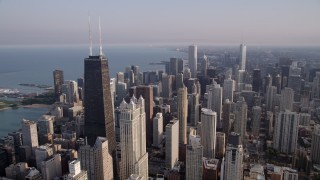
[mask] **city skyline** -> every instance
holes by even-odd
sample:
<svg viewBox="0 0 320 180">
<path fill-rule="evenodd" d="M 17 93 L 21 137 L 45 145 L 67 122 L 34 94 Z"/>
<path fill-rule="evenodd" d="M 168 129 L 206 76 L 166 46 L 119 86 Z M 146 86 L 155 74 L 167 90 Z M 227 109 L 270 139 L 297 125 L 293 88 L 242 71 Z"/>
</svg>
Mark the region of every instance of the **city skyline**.
<svg viewBox="0 0 320 180">
<path fill-rule="evenodd" d="M 88 31 L 87 17 L 91 14 L 93 44 L 99 43 L 98 32 L 98 16 L 101 16 L 101 24 L 103 31 L 103 42 L 110 44 L 155 44 L 159 43 L 166 44 L 176 43 L 193 44 L 222 44 L 226 45 L 243 43 L 247 44 L 268 45 L 320 45 L 320 26 L 316 18 L 320 16 L 318 9 L 320 5 L 319 1 L 308 1 L 308 3 L 296 0 L 289 3 L 279 2 L 257 2 L 250 0 L 243 2 L 213 2 L 209 1 L 201 3 L 191 2 L 154 2 L 142 1 L 138 3 L 126 2 L 98 2 L 99 6 L 93 10 L 91 2 L 77 1 L 75 6 L 75 1 L 61 2 L 42 2 L 34 0 L 26 2 L 15 2 L 3 0 L 0 3 L 0 21 L 2 25 L 0 36 L 0 45 L 4 45 L 75 44 L 89 44 L 87 35 Z"/>
</svg>

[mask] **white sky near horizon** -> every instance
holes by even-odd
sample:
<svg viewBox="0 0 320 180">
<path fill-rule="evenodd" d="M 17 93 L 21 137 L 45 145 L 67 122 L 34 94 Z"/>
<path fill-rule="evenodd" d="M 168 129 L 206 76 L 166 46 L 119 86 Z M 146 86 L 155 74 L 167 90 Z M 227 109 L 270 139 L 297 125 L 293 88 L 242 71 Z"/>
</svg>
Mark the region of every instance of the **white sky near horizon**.
<svg viewBox="0 0 320 180">
<path fill-rule="evenodd" d="M 188 0 L 163 0 L 159 1 L 143 0 L 136 0 L 132 1 L 126 0 L 118 1 L 98 0 L 94 1 L 76 0 L 57 0 L 53 1 L 33 0 L 22 1 L 6 0 L 0 0 L 0 46 L 8 45 L 67 44 L 88 44 L 88 15 L 90 11 L 92 35 L 94 43 L 98 43 L 98 17 L 101 16 L 101 21 L 103 42 L 107 44 L 136 44 L 140 43 L 153 44 L 161 43 L 212 44 L 219 45 L 244 43 L 248 44 L 271 45 L 320 45 L 320 0 L 281 0 L 270 0 L 266 1 L 252 0 L 225 0 L 221 1 L 207 0 L 196 1 Z"/>
</svg>

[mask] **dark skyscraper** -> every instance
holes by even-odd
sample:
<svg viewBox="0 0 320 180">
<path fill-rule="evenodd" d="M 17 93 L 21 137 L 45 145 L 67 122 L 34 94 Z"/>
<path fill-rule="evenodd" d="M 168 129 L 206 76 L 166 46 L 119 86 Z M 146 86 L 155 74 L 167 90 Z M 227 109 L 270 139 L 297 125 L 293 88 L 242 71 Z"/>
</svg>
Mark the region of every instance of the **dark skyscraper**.
<svg viewBox="0 0 320 180">
<path fill-rule="evenodd" d="M 261 70 L 259 69 L 254 69 L 253 72 L 253 77 L 252 86 L 252 90 L 256 92 L 260 92 L 262 86 L 261 75 Z"/>
<path fill-rule="evenodd" d="M 53 71 L 54 85 L 54 90 L 56 99 L 59 99 L 60 94 L 61 96 L 62 90 L 62 86 L 64 82 L 64 78 L 63 71 L 61 70 L 55 70 Z"/>
</svg>

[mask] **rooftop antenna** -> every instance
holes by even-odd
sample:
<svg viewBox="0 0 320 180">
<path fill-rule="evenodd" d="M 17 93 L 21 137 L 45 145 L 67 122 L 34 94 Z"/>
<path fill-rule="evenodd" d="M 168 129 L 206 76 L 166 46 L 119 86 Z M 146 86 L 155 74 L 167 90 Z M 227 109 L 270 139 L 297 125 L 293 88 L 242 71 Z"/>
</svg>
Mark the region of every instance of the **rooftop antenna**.
<svg viewBox="0 0 320 180">
<path fill-rule="evenodd" d="M 101 33 L 101 29 L 100 16 L 99 17 L 99 25 L 100 39 L 100 44 L 99 55 L 102 56 L 103 55 L 102 50 L 102 44 Z"/>
<path fill-rule="evenodd" d="M 90 13 L 88 17 L 89 32 L 89 39 L 90 43 L 89 50 L 89 56 L 92 56 L 92 43 L 91 28 L 91 24 Z"/>
</svg>

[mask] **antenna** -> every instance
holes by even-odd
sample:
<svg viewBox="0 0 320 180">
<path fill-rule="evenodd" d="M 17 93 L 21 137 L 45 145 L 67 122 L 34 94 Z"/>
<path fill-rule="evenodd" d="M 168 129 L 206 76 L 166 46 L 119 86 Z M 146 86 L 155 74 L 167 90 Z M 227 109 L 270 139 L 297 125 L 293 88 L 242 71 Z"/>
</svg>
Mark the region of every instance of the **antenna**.
<svg viewBox="0 0 320 180">
<path fill-rule="evenodd" d="M 99 25 L 100 39 L 100 44 L 99 55 L 102 56 L 103 55 L 102 50 L 102 44 L 101 33 L 101 29 L 100 16 L 99 17 Z"/>
<path fill-rule="evenodd" d="M 92 56 L 92 43 L 91 28 L 91 24 L 90 13 L 88 17 L 89 32 L 89 39 L 90 43 L 89 50 L 89 56 Z"/>
</svg>

